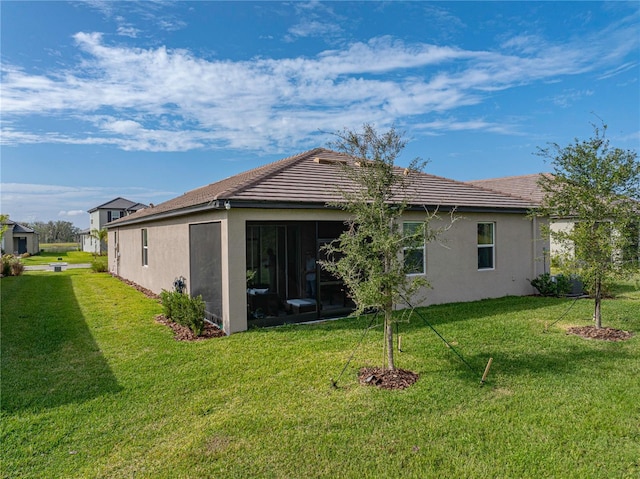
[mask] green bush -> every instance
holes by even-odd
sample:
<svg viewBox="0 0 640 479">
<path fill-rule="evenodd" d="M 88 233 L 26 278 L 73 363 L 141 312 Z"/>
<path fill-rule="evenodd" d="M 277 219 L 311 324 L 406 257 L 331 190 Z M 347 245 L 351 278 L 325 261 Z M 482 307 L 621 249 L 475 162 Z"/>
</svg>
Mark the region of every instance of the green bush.
<svg viewBox="0 0 640 479">
<path fill-rule="evenodd" d="M 542 296 L 555 296 L 557 297 L 566 295 L 571 291 L 572 287 L 570 278 L 562 274 L 553 276 L 548 273 L 543 273 L 536 278 L 530 281 L 530 284 L 537 289 Z"/>
<path fill-rule="evenodd" d="M 11 254 L 6 254 L 2 256 L 2 276 L 18 276 L 22 274 L 24 270 L 24 265 L 21 263 L 19 258 Z"/>
<path fill-rule="evenodd" d="M 168 319 L 172 319 L 172 293 L 163 289 L 160 294 L 160 298 L 163 309 L 164 316 Z"/>
<path fill-rule="evenodd" d="M 108 261 L 107 257 L 95 257 L 92 261 L 91 266 L 92 271 L 93 271 L 97 273 L 107 272 L 108 270 Z"/>
<path fill-rule="evenodd" d="M 201 335 L 204 329 L 205 323 L 204 319 L 205 313 L 205 303 L 200 295 L 194 298 L 191 297 L 187 294 L 180 293 L 176 291 L 171 292 L 163 290 L 160 294 L 164 315 L 169 319 L 177 323 L 187 327 L 197 336 Z"/>
</svg>

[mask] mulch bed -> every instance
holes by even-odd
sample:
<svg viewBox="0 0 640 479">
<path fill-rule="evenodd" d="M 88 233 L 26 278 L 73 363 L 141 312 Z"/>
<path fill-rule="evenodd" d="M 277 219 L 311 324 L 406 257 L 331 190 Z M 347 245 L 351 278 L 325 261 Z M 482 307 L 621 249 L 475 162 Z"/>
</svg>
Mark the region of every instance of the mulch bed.
<svg viewBox="0 0 640 479">
<path fill-rule="evenodd" d="M 156 322 L 160 323 L 171 328 L 174 332 L 174 339 L 178 341 L 197 341 L 220 337 L 226 336 L 223 330 L 217 326 L 207 322 L 205 324 L 204 330 L 200 336 L 195 336 L 193 332 L 187 327 L 174 322 L 166 318 L 164 315 L 160 314 L 155 317 Z"/>
<path fill-rule="evenodd" d="M 594 326 L 585 326 L 581 327 L 572 327 L 567 330 L 567 334 L 572 334 L 577 335 L 586 339 L 595 339 L 609 341 L 621 341 L 629 339 L 633 336 L 633 333 L 627 331 L 610 328 L 601 328 L 599 329 Z"/>
<path fill-rule="evenodd" d="M 358 377 L 361 384 L 366 385 L 372 385 L 384 389 L 404 389 L 415 383 L 418 379 L 419 375 L 411 371 L 400 369 L 390 370 L 377 367 L 365 367 L 360 369 Z"/>
<path fill-rule="evenodd" d="M 167 319 L 164 315 L 160 314 L 155 317 L 155 321 L 171 328 L 174 332 L 174 339 L 178 341 L 197 341 L 226 336 L 223 330 L 211 323 L 205 322 L 204 330 L 200 336 L 196 336 L 188 327 L 179 324 Z M 154 293 L 150 290 L 141 286 L 134 282 L 112 273 L 112 276 L 139 291 L 149 298 L 152 299 L 160 300 L 160 296 Z"/>
<path fill-rule="evenodd" d="M 112 274 L 112 276 L 118 279 L 128 285 L 132 287 L 142 293 L 146 296 L 151 299 L 160 299 L 160 296 L 154 293 L 150 290 L 143 287 L 137 284 L 118 275 Z"/>
</svg>

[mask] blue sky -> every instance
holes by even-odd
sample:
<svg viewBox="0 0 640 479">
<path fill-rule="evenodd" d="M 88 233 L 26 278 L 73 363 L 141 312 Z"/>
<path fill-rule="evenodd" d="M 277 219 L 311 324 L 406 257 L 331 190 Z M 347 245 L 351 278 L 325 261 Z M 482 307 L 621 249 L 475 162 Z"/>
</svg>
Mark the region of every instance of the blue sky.
<svg viewBox="0 0 640 479">
<path fill-rule="evenodd" d="M 69 220 L 81 228 L 89 227 L 87 210 L 118 196 L 145 203 L 159 203 L 184 192 L 301 151 L 328 144 L 332 132 L 370 122 L 383 131 L 394 124 L 409 140 L 399 164 L 418 156 L 429 161 L 425 172 L 462 180 L 526 174 L 550 170 L 535 149 L 552 141 L 563 145 L 592 134 L 591 123 L 605 121 L 613 146 L 640 151 L 640 2 L 285 2 L 0 2 L 0 6 L 2 67 L 1 104 L 1 209 L 17 221 Z"/>
</svg>

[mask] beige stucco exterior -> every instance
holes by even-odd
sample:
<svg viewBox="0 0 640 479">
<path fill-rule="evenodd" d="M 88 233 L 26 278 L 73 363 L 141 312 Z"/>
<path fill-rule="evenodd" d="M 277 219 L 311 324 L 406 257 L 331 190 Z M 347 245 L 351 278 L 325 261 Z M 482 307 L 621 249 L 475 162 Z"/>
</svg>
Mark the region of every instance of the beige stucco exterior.
<svg viewBox="0 0 640 479">
<path fill-rule="evenodd" d="M 163 289 L 170 290 L 176 277 L 190 278 L 189 224 L 220 222 L 222 277 L 222 310 L 224 331 L 228 334 L 247 330 L 246 259 L 246 222 L 263 221 L 344 221 L 344 212 L 330 209 L 279 209 L 233 208 L 228 210 L 220 209 L 157 220 L 147 219 L 143 222 L 109 227 L 109 271 L 158 293 Z M 439 239 L 426 247 L 426 271 L 432 288 L 417 295 L 414 299 L 418 304 L 431 304 L 475 300 L 513 295 L 526 295 L 534 292 L 528 281 L 544 271 L 543 252 L 549 249 L 548 240 L 541 239 L 539 227 L 541 220 L 528 218 L 524 214 L 494 213 L 460 213 L 457 220 Z M 477 267 L 477 222 L 495 222 L 495 269 L 478 271 Z M 142 265 L 142 228 L 147 228 L 148 248 L 148 265 Z M 405 221 L 418 221 L 425 218 L 423 213 L 407 212 Z M 449 223 L 448 215 L 442 215 L 443 219 L 433 221 L 433 228 L 446 227 Z"/>
<path fill-rule="evenodd" d="M 13 229 L 14 224 L 9 224 L 2 238 L 2 251 L 8 254 L 21 254 L 25 252 L 31 255 L 39 253 L 39 236 L 34 232 L 14 232 Z M 20 246 L 21 241 L 26 248 L 26 251 L 21 251 Z"/>
</svg>

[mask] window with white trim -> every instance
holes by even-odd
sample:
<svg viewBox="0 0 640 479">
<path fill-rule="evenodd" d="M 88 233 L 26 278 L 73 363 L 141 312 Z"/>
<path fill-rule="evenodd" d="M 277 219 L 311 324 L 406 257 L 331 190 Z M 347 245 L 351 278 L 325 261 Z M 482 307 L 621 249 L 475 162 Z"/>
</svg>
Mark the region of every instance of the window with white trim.
<svg viewBox="0 0 640 479">
<path fill-rule="evenodd" d="M 145 228 L 141 230 L 142 248 L 142 265 L 144 266 L 148 266 L 148 242 L 147 229 Z"/>
<path fill-rule="evenodd" d="M 403 222 L 403 234 L 408 241 L 406 245 L 403 249 L 404 264 L 406 273 L 410 275 L 426 273 L 426 260 L 424 233 L 424 223 L 420 222 Z"/>
<path fill-rule="evenodd" d="M 477 223 L 477 248 L 478 270 L 490 270 L 495 269 L 495 223 L 491 222 L 485 223 Z"/>
</svg>

